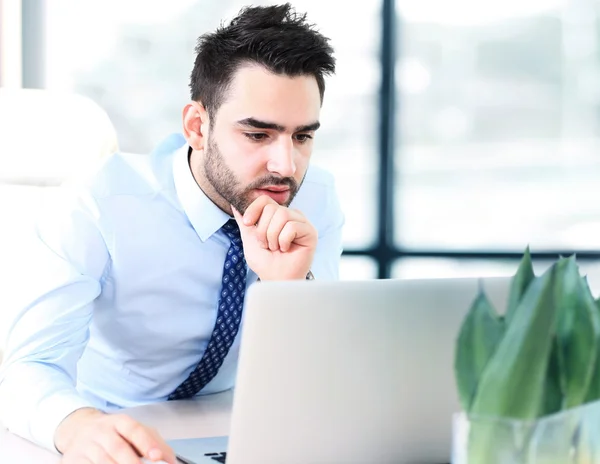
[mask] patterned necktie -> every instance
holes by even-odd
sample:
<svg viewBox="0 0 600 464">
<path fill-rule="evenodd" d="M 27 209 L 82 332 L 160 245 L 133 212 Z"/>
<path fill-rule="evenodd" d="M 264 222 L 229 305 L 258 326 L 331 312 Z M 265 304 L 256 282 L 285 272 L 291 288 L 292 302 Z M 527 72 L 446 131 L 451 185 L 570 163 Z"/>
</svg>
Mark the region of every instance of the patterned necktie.
<svg viewBox="0 0 600 464">
<path fill-rule="evenodd" d="M 214 378 L 222 364 L 237 334 L 241 321 L 246 281 L 246 265 L 239 228 L 235 220 L 229 220 L 222 228 L 231 241 L 224 264 L 221 291 L 218 306 L 218 311 L 215 326 L 205 352 L 198 364 L 188 377 L 167 399 L 176 400 L 194 397 L 207 384 Z"/>
</svg>

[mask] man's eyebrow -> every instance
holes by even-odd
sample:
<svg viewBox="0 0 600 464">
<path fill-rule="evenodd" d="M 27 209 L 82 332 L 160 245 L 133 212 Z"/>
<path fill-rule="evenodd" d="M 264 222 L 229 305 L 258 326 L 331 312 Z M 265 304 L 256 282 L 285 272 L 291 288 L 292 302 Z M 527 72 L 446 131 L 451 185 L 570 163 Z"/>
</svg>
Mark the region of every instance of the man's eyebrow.
<svg viewBox="0 0 600 464">
<path fill-rule="evenodd" d="M 316 131 L 320 126 L 320 122 L 317 121 L 317 122 L 310 124 L 302 126 L 297 127 L 295 131 L 296 132 L 305 132 Z"/>
<path fill-rule="evenodd" d="M 279 132 L 285 132 L 286 128 L 283 126 L 278 124 L 265 121 L 262 121 L 252 117 L 237 121 L 237 124 L 243 126 L 259 129 L 266 129 L 275 130 Z M 296 127 L 295 132 L 303 132 L 316 131 L 320 126 L 320 122 L 317 122 L 306 125 Z"/>
<path fill-rule="evenodd" d="M 260 129 L 268 129 L 275 130 L 279 132 L 284 132 L 285 128 L 279 124 L 258 120 L 252 117 L 243 119 L 237 122 L 238 125 Z"/>
</svg>

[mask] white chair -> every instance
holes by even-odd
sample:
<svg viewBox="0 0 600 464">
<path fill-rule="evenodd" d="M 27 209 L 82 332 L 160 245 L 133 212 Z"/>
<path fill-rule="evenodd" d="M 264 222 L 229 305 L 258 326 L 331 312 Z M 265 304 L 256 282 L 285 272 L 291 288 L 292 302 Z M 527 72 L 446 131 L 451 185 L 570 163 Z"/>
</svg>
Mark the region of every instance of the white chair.
<svg viewBox="0 0 600 464">
<path fill-rule="evenodd" d="M 91 99 L 77 94 L 34 89 L 14 89 L 0 88 L 0 182 L 14 184 L 55 185 L 74 174 L 92 160 L 115 152 L 118 148 L 116 132 L 106 112 Z"/>
<path fill-rule="evenodd" d="M 16 89 L 0 88 L 0 211 L 3 225 L 0 229 L 0 362 L 5 341 L 7 320 L 15 299 L 9 295 L 13 292 L 24 292 L 27 288 L 16 288 L 11 281 L 11 269 L 19 265 L 35 265 L 35 263 L 26 263 L 28 257 L 22 251 L 28 249 L 23 241 L 26 236 L 25 229 L 30 228 L 41 197 L 51 195 L 61 183 L 76 176 L 81 171 L 101 158 L 118 151 L 117 133 L 106 112 L 89 98 L 72 93 L 33 89 Z"/>
</svg>

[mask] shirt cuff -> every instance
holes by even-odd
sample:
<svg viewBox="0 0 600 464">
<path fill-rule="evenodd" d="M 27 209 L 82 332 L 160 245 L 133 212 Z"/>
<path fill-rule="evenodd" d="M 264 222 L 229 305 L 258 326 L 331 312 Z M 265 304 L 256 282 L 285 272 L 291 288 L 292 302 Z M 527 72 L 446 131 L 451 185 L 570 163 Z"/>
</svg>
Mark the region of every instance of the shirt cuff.
<svg viewBox="0 0 600 464">
<path fill-rule="evenodd" d="M 63 392 L 54 394 L 42 400 L 36 409 L 35 416 L 32 420 L 30 430 L 33 441 L 51 451 L 59 453 L 55 446 L 54 438 L 55 432 L 58 426 L 65 418 L 76 410 L 83 408 L 94 408 L 91 404 L 78 395 L 71 392 Z"/>
</svg>

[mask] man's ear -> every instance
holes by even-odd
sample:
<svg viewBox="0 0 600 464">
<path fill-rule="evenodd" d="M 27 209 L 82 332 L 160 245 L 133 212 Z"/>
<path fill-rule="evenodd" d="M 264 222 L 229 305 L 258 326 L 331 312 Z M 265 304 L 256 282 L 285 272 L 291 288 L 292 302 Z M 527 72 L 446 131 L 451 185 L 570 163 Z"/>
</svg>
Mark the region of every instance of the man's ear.
<svg viewBox="0 0 600 464">
<path fill-rule="evenodd" d="M 191 148 L 198 151 L 204 150 L 206 144 L 208 140 L 208 136 L 209 120 L 208 113 L 202 104 L 199 102 L 192 101 L 185 106 L 183 110 L 183 132 L 186 139 Z"/>
</svg>

